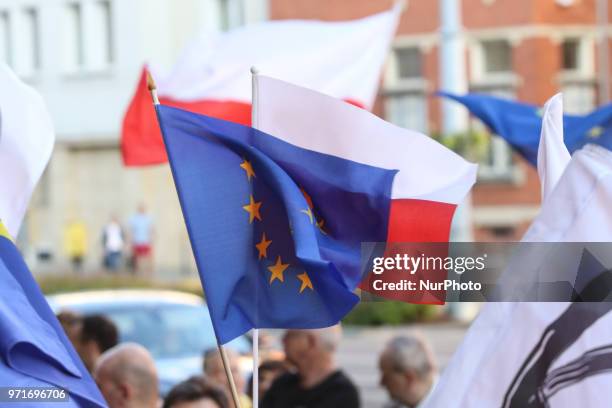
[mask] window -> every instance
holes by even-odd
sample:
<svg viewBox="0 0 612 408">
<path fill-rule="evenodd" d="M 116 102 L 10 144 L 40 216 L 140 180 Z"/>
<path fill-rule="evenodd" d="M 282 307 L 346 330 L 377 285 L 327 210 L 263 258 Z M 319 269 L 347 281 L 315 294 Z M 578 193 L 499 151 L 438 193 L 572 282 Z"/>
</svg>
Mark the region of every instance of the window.
<svg viewBox="0 0 612 408">
<path fill-rule="evenodd" d="M 488 228 L 490 236 L 491 236 L 499 240 L 510 241 L 515 240 L 516 234 L 516 226 L 501 225 L 497 225 Z"/>
<path fill-rule="evenodd" d="M 40 69 L 40 55 L 39 18 L 37 10 L 32 8 L 24 9 L 22 14 L 23 24 L 20 40 L 19 59 L 18 69 L 21 74 L 28 75 Z"/>
<path fill-rule="evenodd" d="M 583 82 L 578 81 L 574 82 L 569 82 L 562 85 L 562 90 L 564 100 L 563 107 L 565 112 L 571 114 L 586 114 L 591 112 L 595 107 L 595 85 L 591 82 Z"/>
<path fill-rule="evenodd" d="M 484 154 L 480 161 L 479 172 L 479 178 L 482 180 L 499 180 L 510 181 L 514 179 L 514 174 L 515 168 L 513 160 L 513 153 L 512 148 L 505 140 L 498 136 L 491 134 L 487 141 Z M 509 99 L 514 99 L 514 93 L 511 89 L 505 88 L 489 88 L 485 89 L 472 89 L 470 91 L 487 93 L 497 97 Z M 474 132 L 489 132 L 486 127 L 479 119 L 473 119 L 470 126 Z"/>
<path fill-rule="evenodd" d="M 584 114 L 588 113 L 595 108 L 596 100 L 596 91 L 595 68 L 594 64 L 595 58 L 594 53 L 595 47 L 594 40 L 586 37 L 570 37 L 563 40 L 560 46 L 561 70 L 559 77 L 560 86 L 564 99 L 564 109 L 567 113 L 574 114 Z"/>
<path fill-rule="evenodd" d="M 89 69 L 103 69 L 112 63 L 114 58 L 112 27 L 112 11 L 110 1 L 106 0 L 100 0 L 93 2 L 92 7 L 91 20 L 87 26 L 89 43 L 87 49 L 88 59 L 87 63 Z"/>
<path fill-rule="evenodd" d="M 575 0 L 556 0 L 556 2 L 559 6 L 566 7 L 572 6 L 574 4 Z"/>
<path fill-rule="evenodd" d="M 1 60 L 5 62 L 9 65 L 13 65 L 12 54 L 11 22 L 10 15 L 7 11 L 0 11 L 0 56 Z"/>
<path fill-rule="evenodd" d="M 388 68 L 385 79 L 385 111 L 387 120 L 399 126 L 425 133 L 427 133 L 429 128 L 426 92 L 426 82 L 423 77 L 422 62 L 422 51 L 416 46 L 403 46 L 395 49 L 391 56 L 392 60 Z"/>
<path fill-rule="evenodd" d="M 74 1 L 66 5 L 64 10 L 63 27 L 64 34 L 63 43 L 63 55 L 64 71 L 68 73 L 89 72 L 100 72 L 108 69 L 115 59 L 113 24 L 113 13 L 112 0 L 89 0 L 87 1 Z"/>
<path fill-rule="evenodd" d="M 482 45 L 484 57 L 484 72 L 488 74 L 510 72 L 512 71 L 512 49 L 510 43 L 506 40 L 490 40 L 482 42 Z"/>
<path fill-rule="evenodd" d="M 399 78 L 418 78 L 422 76 L 422 64 L 421 53 L 419 49 L 415 47 L 411 47 L 409 48 L 401 48 L 396 51 L 397 70 Z"/>
<path fill-rule="evenodd" d="M 219 8 L 219 16 L 220 26 L 221 30 L 226 31 L 241 25 L 244 24 L 244 10 L 242 0 L 218 0 Z"/>
<path fill-rule="evenodd" d="M 82 9 L 80 3 L 71 3 L 66 6 L 64 10 L 63 39 L 63 61 L 66 71 L 73 72 L 83 68 L 85 62 L 84 55 Z"/>
<path fill-rule="evenodd" d="M 470 91 L 484 93 L 507 99 L 514 99 L 514 91 L 517 79 L 513 72 L 512 61 L 512 47 L 509 41 L 504 39 L 482 39 L 477 43 L 475 43 L 470 52 L 471 64 L 471 78 Z M 481 153 L 479 170 L 478 174 L 480 180 L 501 181 L 515 181 L 517 174 L 513 159 L 512 149 L 505 140 L 495 134 L 483 139 L 483 144 L 478 149 Z M 473 118 L 470 122 L 471 131 L 479 134 L 483 133 L 488 134 L 488 130 L 482 122 Z"/>
<path fill-rule="evenodd" d="M 482 163 L 484 170 L 485 178 L 505 178 L 511 176 L 512 162 L 512 149 L 506 141 L 500 137 L 492 134 L 489 142 L 487 154 Z"/>
<path fill-rule="evenodd" d="M 219 14 L 220 26 L 222 31 L 228 30 L 230 26 L 229 7 L 229 0 L 219 0 Z"/>
<path fill-rule="evenodd" d="M 561 46 L 562 52 L 562 66 L 563 70 L 574 71 L 579 70 L 579 61 L 580 43 L 578 39 L 568 39 L 563 41 Z"/>
<path fill-rule="evenodd" d="M 389 121 L 399 126 L 424 133 L 428 133 L 428 119 L 426 101 L 424 93 L 416 91 L 414 92 L 404 92 L 388 96 L 386 106 L 386 116 Z"/>
</svg>

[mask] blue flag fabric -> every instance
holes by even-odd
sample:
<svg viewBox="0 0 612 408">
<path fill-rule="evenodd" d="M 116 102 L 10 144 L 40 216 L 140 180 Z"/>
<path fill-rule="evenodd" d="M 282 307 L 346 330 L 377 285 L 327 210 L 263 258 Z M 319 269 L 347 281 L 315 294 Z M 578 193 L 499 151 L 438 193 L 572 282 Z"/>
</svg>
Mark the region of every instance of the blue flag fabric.
<svg viewBox="0 0 612 408">
<path fill-rule="evenodd" d="M 360 263 L 360 243 L 386 241 L 392 181 L 397 171 L 378 168 L 299 148 L 252 128 L 164 106 L 158 106 L 157 113 L 189 236 L 218 340 L 223 344 L 253 328 L 319 328 L 336 324 L 359 301 L 353 291 L 361 280 Z"/>
<path fill-rule="evenodd" d="M 64 389 L 70 394 L 68 402 L 31 402 L 31 406 L 54 406 L 103 407 L 107 406 L 95 383 L 87 371 L 48 304 L 14 244 L 3 232 L 3 228 L 0 222 L 0 387 L 56 387 Z M 19 403 L 20 406 L 28 406 L 28 403 Z"/>
<path fill-rule="evenodd" d="M 482 94 L 472 93 L 461 96 L 439 91 L 438 95 L 452 99 L 464 105 L 472 114 L 478 118 L 494 133 L 503 138 L 533 166 L 537 166 L 537 154 L 540 137 L 542 119 L 539 106 L 513 101 Z M 586 115 L 564 115 L 563 119 L 564 127 L 564 142 L 571 154 L 588 143 L 598 144 L 610 148 L 612 144 L 612 104 L 607 104 Z"/>
</svg>

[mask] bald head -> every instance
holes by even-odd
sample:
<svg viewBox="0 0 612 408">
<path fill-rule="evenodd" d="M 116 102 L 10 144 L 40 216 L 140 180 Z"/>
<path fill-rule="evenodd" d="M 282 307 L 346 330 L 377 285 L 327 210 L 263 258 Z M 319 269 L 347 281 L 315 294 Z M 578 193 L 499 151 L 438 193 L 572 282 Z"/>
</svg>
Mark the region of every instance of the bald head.
<svg viewBox="0 0 612 408">
<path fill-rule="evenodd" d="M 111 408 L 138 407 L 156 407 L 158 400 L 158 381 L 156 367 L 150 354 L 143 346 L 133 343 L 123 343 L 104 352 L 97 362 L 94 371 L 95 378 L 106 400 Z"/>
<path fill-rule="evenodd" d="M 315 370 L 319 368 L 327 368 L 335 366 L 334 355 L 340 343 L 342 333 L 340 325 L 336 325 L 331 327 L 319 329 L 301 330 L 291 329 L 286 331 L 283 338 L 284 348 L 287 360 L 296 366 L 299 372 Z"/>
<path fill-rule="evenodd" d="M 285 340 L 300 337 L 308 337 L 313 344 L 313 346 L 324 352 L 331 353 L 335 352 L 341 340 L 342 334 L 341 326 L 339 324 L 334 326 L 318 329 L 288 329 L 285 333 Z"/>
</svg>

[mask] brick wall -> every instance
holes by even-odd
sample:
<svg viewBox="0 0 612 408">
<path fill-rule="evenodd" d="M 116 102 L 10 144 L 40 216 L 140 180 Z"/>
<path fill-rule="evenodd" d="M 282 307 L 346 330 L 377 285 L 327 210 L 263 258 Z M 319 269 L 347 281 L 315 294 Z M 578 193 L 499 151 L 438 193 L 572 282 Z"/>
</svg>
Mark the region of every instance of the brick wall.
<svg viewBox="0 0 612 408">
<path fill-rule="evenodd" d="M 497 28 L 501 37 L 518 34 L 518 38 L 509 38 L 512 45 L 512 66 L 517 81 L 515 91 L 517 99 L 540 105 L 560 90 L 559 75 L 562 66 L 561 39 L 566 33 L 564 25 L 574 29 L 582 27 L 593 32 L 595 21 L 595 0 L 577 0 L 569 7 L 560 6 L 553 0 L 462 0 L 462 22 L 468 35 L 475 33 L 489 33 L 494 35 Z M 479 182 L 475 188 L 472 197 L 475 211 L 482 207 L 488 210 L 497 206 L 504 211 L 513 211 L 515 221 L 509 224 L 502 219 L 497 226 L 490 223 L 475 226 L 475 238 L 482 240 L 518 240 L 529 225 L 529 220 L 537 211 L 540 201 L 540 187 L 536 170 L 515 154 L 520 178 L 511 182 Z M 270 0 L 270 14 L 272 19 L 300 18 L 330 20 L 342 20 L 362 17 L 390 8 L 393 2 L 385 0 Z M 409 0 L 400 22 L 397 35 L 407 37 L 417 35 L 434 42 L 433 46 L 423 46 L 423 75 L 428 84 L 428 93 L 438 90 L 439 61 L 438 56 L 439 0 Z M 440 132 L 440 100 L 428 94 L 427 99 L 429 128 L 431 133 Z M 382 98 L 380 96 L 373 112 L 384 117 Z M 468 53 L 466 48 L 466 74 L 470 73 Z M 612 22 L 612 0 L 609 4 L 610 20 Z M 594 50 L 593 55 L 596 60 L 597 54 Z"/>
</svg>

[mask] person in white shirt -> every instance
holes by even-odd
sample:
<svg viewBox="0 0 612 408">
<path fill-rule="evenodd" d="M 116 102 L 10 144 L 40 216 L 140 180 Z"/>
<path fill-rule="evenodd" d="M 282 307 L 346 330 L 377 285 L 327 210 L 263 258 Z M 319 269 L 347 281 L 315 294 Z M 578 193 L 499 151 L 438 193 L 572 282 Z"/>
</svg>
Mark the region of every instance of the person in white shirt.
<svg viewBox="0 0 612 408">
<path fill-rule="evenodd" d="M 121 268 L 125 242 L 124 233 L 117 217 L 113 215 L 108 224 L 104 227 L 103 232 L 104 260 L 104 266 L 110 271 L 116 271 Z"/>
<path fill-rule="evenodd" d="M 433 355 L 429 346 L 418 334 L 398 336 L 388 342 L 379 359 L 379 367 L 381 374 L 380 384 L 386 388 L 390 397 L 394 403 L 390 407 L 418 407 L 425 399 L 434 387 L 437 376 L 437 370 Z"/>
</svg>

